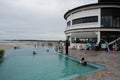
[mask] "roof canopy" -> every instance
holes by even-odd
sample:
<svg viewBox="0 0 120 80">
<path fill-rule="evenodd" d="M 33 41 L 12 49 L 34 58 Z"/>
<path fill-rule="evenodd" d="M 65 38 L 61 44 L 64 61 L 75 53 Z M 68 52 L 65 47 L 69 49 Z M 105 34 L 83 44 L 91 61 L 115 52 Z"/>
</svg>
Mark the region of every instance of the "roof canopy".
<svg viewBox="0 0 120 80">
<path fill-rule="evenodd" d="M 94 32 L 80 32 L 78 33 L 72 33 L 71 36 L 73 38 L 97 38 L 97 34 Z"/>
<path fill-rule="evenodd" d="M 68 11 L 64 14 L 64 18 L 67 19 L 67 18 L 73 11 L 81 9 L 87 7 L 94 6 L 107 5 L 119 5 L 120 7 L 120 0 L 80 0 L 80 6 L 74 8 Z"/>
</svg>

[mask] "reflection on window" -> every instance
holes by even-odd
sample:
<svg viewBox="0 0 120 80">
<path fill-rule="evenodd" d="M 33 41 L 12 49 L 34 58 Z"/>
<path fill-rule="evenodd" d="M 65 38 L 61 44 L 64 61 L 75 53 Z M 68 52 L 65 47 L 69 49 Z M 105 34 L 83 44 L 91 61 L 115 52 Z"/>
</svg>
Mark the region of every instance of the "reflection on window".
<svg viewBox="0 0 120 80">
<path fill-rule="evenodd" d="M 67 26 L 70 26 L 71 25 L 71 21 L 68 21 L 67 24 Z"/>
<path fill-rule="evenodd" d="M 85 43 L 89 42 L 90 43 L 96 43 L 97 42 L 97 38 L 71 38 L 72 43 Z"/>
<path fill-rule="evenodd" d="M 116 16 L 102 16 L 101 19 L 101 27 L 120 27 L 120 17 Z"/>
<path fill-rule="evenodd" d="M 94 22 L 98 22 L 98 16 L 89 16 L 91 17 L 86 17 L 74 19 L 72 22 L 73 25 L 77 24 L 86 23 Z"/>
</svg>

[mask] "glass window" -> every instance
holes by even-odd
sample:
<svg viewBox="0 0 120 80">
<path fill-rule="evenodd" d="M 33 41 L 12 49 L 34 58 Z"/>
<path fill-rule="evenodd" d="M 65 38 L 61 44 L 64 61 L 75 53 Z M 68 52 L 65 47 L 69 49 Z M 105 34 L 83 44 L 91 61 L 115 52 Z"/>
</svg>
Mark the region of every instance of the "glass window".
<svg viewBox="0 0 120 80">
<path fill-rule="evenodd" d="M 120 28 L 120 16 L 118 19 L 119 24 L 118 24 Z"/>
<path fill-rule="evenodd" d="M 117 27 L 120 27 L 119 25 L 120 19 L 119 21 L 120 18 L 118 16 L 117 18 Z"/>
<path fill-rule="evenodd" d="M 105 27 L 105 17 L 103 15 L 101 18 L 101 27 Z"/>
<path fill-rule="evenodd" d="M 73 18 L 72 23 L 73 25 L 77 24 L 86 23 L 94 22 L 98 22 L 98 16 L 89 16 L 91 17 L 86 17 L 74 19 Z"/>
<path fill-rule="evenodd" d="M 113 17 L 113 27 L 116 27 L 116 21 L 117 23 L 116 18 L 116 17 Z"/>
<path fill-rule="evenodd" d="M 118 17 L 114 16 L 102 16 L 101 19 L 101 27 L 120 27 L 120 17 L 116 16 Z"/>
<path fill-rule="evenodd" d="M 67 26 L 70 26 L 71 25 L 71 21 L 68 21 L 67 24 Z"/>
</svg>

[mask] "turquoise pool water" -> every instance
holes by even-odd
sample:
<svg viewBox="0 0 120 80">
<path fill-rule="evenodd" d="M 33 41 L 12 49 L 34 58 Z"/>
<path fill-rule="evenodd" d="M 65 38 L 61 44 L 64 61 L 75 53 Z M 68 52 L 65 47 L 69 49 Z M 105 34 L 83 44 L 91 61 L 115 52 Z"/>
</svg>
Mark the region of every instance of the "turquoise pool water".
<svg viewBox="0 0 120 80">
<path fill-rule="evenodd" d="M 30 47 L 25 47 L 20 49 L 12 50 L 7 50 L 3 60 L 0 64 L 0 80 L 69 80 L 71 78 L 82 75 L 82 74 L 87 73 L 93 72 L 99 69 L 91 66 L 83 66 L 77 62 L 67 57 L 56 52 L 55 51 L 53 47 L 49 47 L 45 46 L 44 47 L 38 46 L 39 47 L 28 46 Z M 34 55 L 32 53 L 33 50 L 38 54 Z M 49 49 L 49 52 L 47 52 L 47 49 Z"/>
</svg>

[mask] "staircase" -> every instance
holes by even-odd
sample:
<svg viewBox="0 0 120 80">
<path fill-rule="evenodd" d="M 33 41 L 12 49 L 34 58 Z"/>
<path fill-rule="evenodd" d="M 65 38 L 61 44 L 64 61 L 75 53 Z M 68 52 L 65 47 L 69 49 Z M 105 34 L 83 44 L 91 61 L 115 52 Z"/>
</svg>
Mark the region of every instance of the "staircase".
<svg viewBox="0 0 120 80">
<path fill-rule="evenodd" d="M 120 50 L 120 40 L 119 40 L 115 43 L 117 43 L 118 50 Z"/>
<path fill-rule="evenodd" d="M 113 47 L 112 46 L 112 44 L 117 43 L 118 50 L 120 50 L 120 37 L 116 39 L 110 42 L 109 41 L 109 46 Z"/>
<path fill-rule="evenodd" d="M 109 41 L 109 45 L 110 45 L 120 40 L 120 37 L 110 42 Z"/>
</svg>

